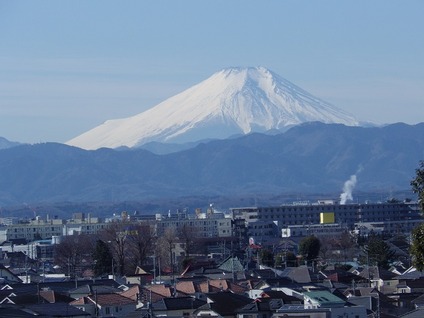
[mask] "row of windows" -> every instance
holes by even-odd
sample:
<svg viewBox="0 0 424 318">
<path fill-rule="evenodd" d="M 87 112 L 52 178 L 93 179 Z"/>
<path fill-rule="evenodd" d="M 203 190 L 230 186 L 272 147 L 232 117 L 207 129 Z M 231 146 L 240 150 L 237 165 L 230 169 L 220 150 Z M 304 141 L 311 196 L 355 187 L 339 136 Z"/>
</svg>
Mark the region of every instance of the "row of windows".
<svg viewBox="0 0 424 318">
<path fill-rule="evenodd" d="M 14 233 L 31 232 L 48 232 L 61 233 L 62 231 L 62 229 L 61 228 L 57 228 L 51 227 L 53 228 L 14 228 L 13 231 Z"/>
<path fill-rule="evenodd" d="M 366 212 L 364 213 L 370 212 L 374 210 L 381 210 L 394 213 L 404 213 L 410 211 L 409 207 L 404 205 L 384 204 L 372 204 L 366 205 L 350 204 L 345 205 L 335 205 L 313 206 L 300 206 L 288 207 L 266 208 L 258 208 L 257 210 L 247 209 L 233 210 L 234 213 L 246 213 L 250 212 L 269 213 L 282 213 L 286 212 L 309 211 L 317 212 L 326 211 L 332 211 L 336 212 L 345 210 Z"/>
</svg>

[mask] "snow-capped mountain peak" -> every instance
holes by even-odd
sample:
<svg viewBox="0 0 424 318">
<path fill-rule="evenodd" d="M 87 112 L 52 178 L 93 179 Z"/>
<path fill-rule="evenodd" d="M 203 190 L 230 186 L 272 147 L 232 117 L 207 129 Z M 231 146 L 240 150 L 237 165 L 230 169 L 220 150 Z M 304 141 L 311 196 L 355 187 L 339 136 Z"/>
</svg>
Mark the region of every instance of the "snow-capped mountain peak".
<svg viewBox="0 0 424 318">
<path fill-rule="evenodd" d="M 246 134 L 252 132 L 263 132 L 273 129 L 281 129 L 285 127 L 311 121 L 320 121 L 326 123 L 340 123 L 352 126 L 358 125 L 358 121 L 351 115 L 313 96 L 304 90 L 278 75 L 263 67 L 253 67 L 245 68 L 235 67 L 221 70 L 207 79 L 145 111 L 129 118 L 110 120 L 67 142 L 67 144 L 87 149 L 96 149 L 102 147 L 116 148 L 122 146 L 135 147 L 153 141 L 178 143 L 196 141 L 209 138 L 222 139 L 238 134 Z"/>
</svg>

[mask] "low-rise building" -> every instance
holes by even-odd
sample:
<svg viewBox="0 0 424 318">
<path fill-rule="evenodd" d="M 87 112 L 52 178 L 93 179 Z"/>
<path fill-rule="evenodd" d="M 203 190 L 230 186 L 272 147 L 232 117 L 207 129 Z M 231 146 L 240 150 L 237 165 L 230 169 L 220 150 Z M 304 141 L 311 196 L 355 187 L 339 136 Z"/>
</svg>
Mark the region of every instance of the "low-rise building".
<svg viewBox="0 0 424 318">
<path fill-rule="evenodd" d="M 232 226 L 232 221 L 231 216 L 220 213 L 209 213 L 205 214 L 199 213 L 195 215 L 190 215 L 186 213 L 178 213 L 176 214 L 168 214 L 167 216 L 159 218 L 156 222 L 156 232 L 158 236 L 162 236 L 168 228 L 172 228 L 177 231 L 184 227 L 191 229 L 193 236 L 200 238 L 230 237 L 233 235 Z"/>
<path fill-rule="evenodd" d="M 35 218 L 35 219 L 24 222 L 14 224 L 10 225 L 0 228 L 0 238 L 4 241 L 22 240 L 30 241 L 46 239 L 49 239 L 55 236 L 61 236 L 63 232 L 63 227 L 64 221 L 60 219 L 48 219 L 44 220 L 39 217 Z"/>
</svg>

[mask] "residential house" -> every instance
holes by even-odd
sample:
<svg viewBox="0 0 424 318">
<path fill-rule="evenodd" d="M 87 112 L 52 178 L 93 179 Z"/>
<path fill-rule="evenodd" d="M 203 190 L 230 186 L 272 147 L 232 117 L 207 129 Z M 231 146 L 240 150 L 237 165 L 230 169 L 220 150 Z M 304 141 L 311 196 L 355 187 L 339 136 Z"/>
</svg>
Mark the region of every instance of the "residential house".
<svg viewBox="0 0 424 318">
<path fill-rule="evenodd" d="M 365 279 L 369 280 L 371 287 L 375 287 L 381 292 L 385 294 L 390 294 L 396 292 L 397 286 L 399 283 L 398 275 L 395 273 L 389 271 L 377 266 L 366 266 L 363 270 L 359 272 L 359 276 Z"/>
<path fill-rule="evenodd" d="M 200 307 L 206 304 L 206 301 L 200 300 L 193 297 L 178 297 L 174 298 L 164 298 L 159 301 L 152 304 L 152 313 L 156 316 L 186 317 L 192 317 L 194 311 Z"/>
<path fill-rule="evenodd" d="M 242 308 L 247 305 L 254 301 L 246 296 L 235 294 L 229 291 L 223 291 L 221 292 L 211 293 L 205 294 L 207 303 L 193 312 L 198 317 L 208 316 L 227 318 L 233 318 L 237 317 L 237 310 Z"/>
<path fill-rule="evenodd" d="M 90 315 L 98 317 L 124 317 L 130 313 L 135 311 L 136 309 L 137 302 L 129 298 L 123 296 L 119 294 L 110 293 L 108 294 L 96 294 L 82 297 L 71 302 L 70 305 L 71 305 L 90 314 Z"/>
<path fill-rule="evenodd" d="M 22 283 L 22 281 L 19 277 L 14 274 L 8 269 L 2 265 L 0 265 L 0 283 L 6 284 L 21 283 Z"/>
</svg>

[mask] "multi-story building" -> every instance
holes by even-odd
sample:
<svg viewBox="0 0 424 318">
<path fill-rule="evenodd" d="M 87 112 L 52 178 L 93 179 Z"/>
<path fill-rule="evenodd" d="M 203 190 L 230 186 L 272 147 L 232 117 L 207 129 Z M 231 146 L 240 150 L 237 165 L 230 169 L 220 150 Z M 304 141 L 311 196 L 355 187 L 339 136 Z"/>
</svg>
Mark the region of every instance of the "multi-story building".
<svg viewBox="0 0 424 318">
<path fill-rule="evenodd" d="M 352 230 L 362 223 L 376 222 L 380 222 L 384 224 L 384 231 L 391 234 L 398 233 L 410 233 L 413 228 L 424 221 L 417 204 L 412 202 L 392 203 L 341 204 L 328 200 L 311 204 L 307 202 L 296 203 L 272 207 L 248 207 L 234 208 L 230 209 L 234 219 L 244 219 L 247 225 L 248 231 L 247 235 L 253 237 L 259 242 L 264 235 L 264 231 L 258 231 L 258 226 L 263 229 L 272 224 L 278 224 L 279 230 L 293 226 L 305 226 L 317 224 L 339 224 L 340 227 Z M 322 219 L 325 215 L 324 219 L 331 219 L 331 223 Z"/>
<path fill-rule="evenodd" d="M 111 223 L 105 222 L 100 218 L 92 217 L 89 213 L 86 218 L 84 213 L 76 213 L 71 220 L 64 222 L 63 227 L 63 236 L 73 235 L 80 234 L 95 234 L 107 228 Z"/>
<path fill-rule="evenodd" d="M 27 220 L 22 222 L 0 227 L 0 242 L 20 240 L 29 242 L 39 240 L 49 239 L 56 237 L 78 234 L 95 234 L 106 228 L 109 224 L 98 218 L 94 218 L 89 215 L 85 218 L 84 214 L 78 213 L 80 214 L 74 214 L 73 218 L 69 220 L 55 219 L 42 219 L 38 216 L 33 220 Z"/>
<path fill-rule="evenodd" d="M 172 228 L 177 231 L 184 227 L 190 228 L 194 236 L 201 238 L 231 237 L 233 235 L 232 230 L 232 220 L 229 215 L 226 215 L 222 213 L 198 213 L 195 215 L 190 215 L 186 213 L 179 213 L 174 215 L 168 214 L 168 216 L 159 218 L 156 222 L 156 232 L 158 236 L 162 236 L 167 228 Z"/>
<path fill-rule="evenodd" d="M 21 223 L 14 224 L 3 227 L 0 230 L 0 241 L 21 240 L 31 241 L 51 238 L 55 236 L 61 236 L 63 228 L 64 221 L 59 219 L 50 219 L 44 220 L 38 217 L 36 219 L 28 221 Z"/>
<path fill-rule="evenodd" d="M 53 237 L 84 234 L 96 234 L 110 226 L 112 219 L 108 222 L 96 217 L 91 217 L 89 213 L 87 217 L 82 213 L 76 213 L 71 220 L 51 219 L 42 220 L 39 216 L 36 219 L 9 225 L 4 225 L 0 226 L 0 242 L 19 240 L 28 242 L 37 240 L 50 239 Z M 164 234 L 166 228 L 173 228 L 177 231 L 183 227 L 187 227 L 191 231 L 193 235 L 202 238 L 230 237 L 233 235 L 232 230 L 232 220 L 228 214 L 213 212 L 212 210 L 207 213 L 198 213 L 195 215 L 190 215 L 186 213 L 169 214 L 163 217 L 162 215 L 146 216 L 140 220 L 127 217 L 123 219 L 132 223 L 142 222 L 150 224 L 155 227 L 157 236 L 160 236 Z"/>
</svg>

